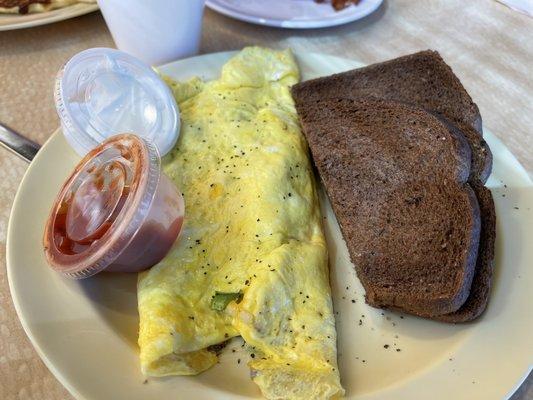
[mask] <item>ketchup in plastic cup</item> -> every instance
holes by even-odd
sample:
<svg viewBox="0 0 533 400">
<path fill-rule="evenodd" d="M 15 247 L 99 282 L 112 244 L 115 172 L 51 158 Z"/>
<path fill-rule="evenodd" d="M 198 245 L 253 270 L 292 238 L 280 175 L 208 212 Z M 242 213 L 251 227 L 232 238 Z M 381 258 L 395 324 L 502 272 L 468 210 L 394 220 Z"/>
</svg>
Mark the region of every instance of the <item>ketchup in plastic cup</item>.
<svg viewBox="0 0 533 400">
<path fill-rule="evenodd" d="M 178 236 L 182 226 L 184 215 L 184 202 L 181 194 L 173 183 L 162 172 L 160 166 L 160 156 L 156 146 L 134 134 L 122 134 L 111 137 L 89 152 L 76 167 L 61 189 L 54 203 L 45 228 L 44 243 L 46 258 L 54 269 L 70 277 L 79 279 L 88 277 L 101 271 L 136 272 L 149 268 L 161 260 L 167 253 Z"/>
</svg>

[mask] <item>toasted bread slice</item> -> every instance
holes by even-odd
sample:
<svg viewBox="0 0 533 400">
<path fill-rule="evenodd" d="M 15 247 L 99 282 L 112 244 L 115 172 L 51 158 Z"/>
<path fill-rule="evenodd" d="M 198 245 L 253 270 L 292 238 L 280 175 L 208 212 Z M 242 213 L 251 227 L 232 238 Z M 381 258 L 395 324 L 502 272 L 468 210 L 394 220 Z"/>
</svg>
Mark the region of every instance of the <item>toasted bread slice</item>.
<svg viewBox="0 0 533 400">
<path fill-rule="evenodd" d="M 496 217 L 493 199 L 490 190 L 478 182 L 470 183 L 475 193 L 480 207 L 481 225 L 480 241 L 475 272 L 469 296 L 463 305 L 455 312 L 438 316 L 433 318 L 446 322 L 458 323 L 471 321 L 481 315 L 486 308 L 489 298 L 492 280 L 493 271 L 494 249 L 496 230 Z"/>
<path fill-rule="evenodd" d="M 468 298 L 475 269 L 480 233 L 480 216 L 476 196 L 467 182 L 470 170 L 471 152 L 467 141 L 460 132 L 425 110 L 406 104 L 387 100 L 334 98 L 316 99 L 311 103 L 297 91 L 295 97 L 298 113 L 314 159 L 340 225 L 352 259 L 365 290 L 367 302 L 373 306 L 398 308 L 417 315 L 438 316 L 457 311 Z"/>
<path fill-rule="evenodd" d="M 300 83 L 293 88 L 293 95 L 310 102 L 330 97 L 346 97 L 357 98 L 372 97 L 409 103 L 438 114 L 455 124 L 463 133 L 470 145 L 472 152 L 471 180 L 478 180 L 484 183 L 490 174 L 492 166 L 492 155 L 488 146 L 482 136 L 482 123 L 479 110 L 457 77 L 436 51 L 427 50 L 369 66 L 326 77 Z"/>
</svg>

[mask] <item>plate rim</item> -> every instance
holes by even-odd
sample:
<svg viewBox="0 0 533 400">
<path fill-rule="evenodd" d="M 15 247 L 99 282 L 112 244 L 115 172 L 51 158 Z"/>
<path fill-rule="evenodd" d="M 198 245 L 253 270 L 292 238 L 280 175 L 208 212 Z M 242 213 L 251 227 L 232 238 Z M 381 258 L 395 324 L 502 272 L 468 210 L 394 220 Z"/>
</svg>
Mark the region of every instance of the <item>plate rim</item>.
<svg viewBox="0 0 533 400">
<path fill-rule="evenodd" d="M 12 275 L 12 263 L 11 246 L 13 225 L 11 222 L 13 217 L 16 212 L 16 205 L 21 195 L 21 189 L 25 183 L 29 176 L 29 172 L 35 161 L 45 156 L 45 152 L 40 152 L 55 139 L 56 135 L 61 131 L 58 127 L 43 144 L 33 159 L 29 164 L 17 189 L 9 216 L 8 227 L 6 237 L 6 271 L 10 296 L 12 301 L 19 321 L 23 329 L 33 348 L 37 353 L 39 357 L 52 374 L 67 390 L 76 400 L 85 400 L 86 398 L 79 393 L 75 388 L 67 379 L 63 379 L 62 375 L 48 358 L 45 353 L 37 343 L 37 341 L 28 325 L 26 319 L 22 317 L 23 313 L 19 301 L 18 297 L 14 295 L 17 291 L 14 285 Z"/>
<path fill-rule="evenodd" d="M 216 0 L 206 0 L 206 6 L 216 12 L 230 18 L 257 25 L 290 29 L 312 29 L 332 27 L 343 25 L 366 17 L 375 12 L 383 4 L 383 0 L 373 0 L 374 2 L 364 14 L 360 15 L 347 14 L 346 16 L 339 16 L 338 18 L 325 20 L 323 19 L 317 19 L 306 21 L 294 21 L 272 18 L 261 18 L 248 14 L 236 12 L 228 8 L 221 4 Z"/>
<path fill-rule="evenodd" d="M 82 3 L 77 3 L 61 8 L 41 13 L 31 14 L 32 15 L 37 15 L 43 17 L 27 21 L 15 21 L 11 23 L 2 24 L 0 21 L 0 31 L 6 31 L 29 28 L 39 26 L 50 24 L 73 18 L 94 12 L 100 9 L 99 8 L 98 4 Z M 0 14 L 0 17 L 5 17 L 12 16 L 14 20 L 15 18 L 21 15 L 17 14 Z"/>
<path fill-rule="evenodd" d="M 48 358 L 45 353 L 37 343 L 36 339 L 22 315 L 21 307 L 18 297 L 14 295 L 17 291 L 14 285 L 12 276 L 13 272 L 12 250 L 13 232 L 13 216 L 18 212 L 17 203 L 20 203 L 21 190 L 29 177 L 31 169 L 35 167 L 36 163 L 41 157 L 46 157 L 45 152 L 38 152 L 36 156 L 26 170 L 15 195 L 10 213 L 6 238 L 6 269 L 10 294 L 19 320 L 29 340 L 39 356 L 46 366 L 58 381 L 77 399 L 86 399 L 64 376 L 54 365 Z M 511 158 L 513 170 L 520 175 L 520 178 L 526 180 L 528 185 L 533 185 L 533 181 L 523 166 L 502 141 L 492 133 L 491 135 Z M 239 52 L 237 51 L 224 51 L 220 52 L 209 53 L 171 62 L 163 65 L 157 68 L 172 68 L 173 64 L 178 64 L 183 61 L 198 58 L 218 56 L 219 57 L 230 56 Z M 533 365 L 530 365 L 524 372 L 523 376 L 516 377 L 515 385 L 511 387 L 506 397 L 509 398 L 520 386 L 525 380 L 533 369 Z M 359 61 L 337 56 L 330 55 L 323 53 L 305 53 L 307 55 L 338 59 L 350 62 L 364 64 Z M 61 134 L 61 129 L 57 128 L 44 143 L 42 147 L 44 149 Z M 294 51 L 295 56 L 298 58 L 301 52 Z"/>
</svg>

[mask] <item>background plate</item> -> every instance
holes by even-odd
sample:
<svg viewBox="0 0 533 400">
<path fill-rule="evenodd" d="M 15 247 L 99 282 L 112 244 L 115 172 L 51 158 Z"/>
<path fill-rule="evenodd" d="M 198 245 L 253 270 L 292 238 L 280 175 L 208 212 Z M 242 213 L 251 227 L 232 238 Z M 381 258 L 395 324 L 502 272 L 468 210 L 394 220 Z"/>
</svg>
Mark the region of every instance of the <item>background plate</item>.
<svg viewBox="0 0 533 400">
<path fill-rule="evenodd" d="M 21 15 L 17 14 L 0 14 L 0 31 L 19 29 L 43 25 L 68 19 L 89 13 L 98 10 L 98 4 L 88 4 L 81 3 L 46 12 Z"/>
<path fill-rule="evenodd" d="M 496 137 L 486 131 L 485 137 L 494 154 L 494 171 L 488 183 L 494 195 L 497 214 L 496 270 L 491 300 L 487 312 L 473 324 L 451 325 L 374 309 L 364 303 L 362 287 L 357 279 L 328 200 L 320 193 L 330 256 L 331 280 L 339 339 L 338 346 L 341 377 L 349 399 L 380 400 L 407 400 L 427 398 L 434 400 L 499 400 L 511 394 L 530 370 L 533 357 L 532 314 L 528 305 L 532 304 L 533 270 L 530 263 L 533 258 L 533 185 L 523 168 Z M 260 396 L 258 389 L 250 380 L 246 362 L 249 358 L 237 340 L 232 341 L 221 356 L 219 364 L 197 377 L 173 377 L 145 380 L 139 369 L 137 340 L 136 275 L 101 274 L 84 281 L 74 281 L 63 278 L 48 267 L 44 258 L 41 241 L 44 224 L 53 200 L 61 184 L 79 159 L 60 133 L 56 132 L 38 154 L 26 173 L 16 197 L 9 224 L 7 243 L 7 261 L 9 284 L 16 309 L 25 331 L 48 367 L 77 399 L 149 400 L 177 398 L 201 400 L 206 399 L 240 399 Z M 223 64 L 233 53 L 218 53 L 175 62 L 160 69 L 178 80 L 198 75 L 208 80 L 217 77 Z M 353 61 L 318 54 L 298 54 L 303 80 L 361 66 Z"/>
<path fill-rule="evenodd" d="M 319 4 L 312 0 L 207 0 L 206 5 L 210 8 L 220 13 L 233 18 L 251 23 L 283 28 L 301 29 L 320 28 L 340 25 L 360 19 L 374 12 L 382 2 L 382 0 L 363 0 L 356 6 L 352 5 L 340 11 L 335 11 L 329 2 Z"/>
</svg>

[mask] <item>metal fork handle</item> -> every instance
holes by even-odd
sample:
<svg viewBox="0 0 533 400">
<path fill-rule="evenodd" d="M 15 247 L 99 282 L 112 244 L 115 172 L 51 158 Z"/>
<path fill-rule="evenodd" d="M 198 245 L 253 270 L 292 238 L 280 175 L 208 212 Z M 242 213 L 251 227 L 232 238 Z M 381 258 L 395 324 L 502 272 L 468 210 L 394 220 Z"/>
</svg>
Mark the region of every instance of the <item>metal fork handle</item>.
<svg viewBox="0 0 533 400">
<path fill-rule="evenodd" d="M 23 159 L 28 162 L 31 162 L 39 150 L 40 149 L 40 145 L 26 138 L 12 129 L 5 125 L 0 123 L 0 145 L 1 145 L 10 151 Z"/>
</svg>

